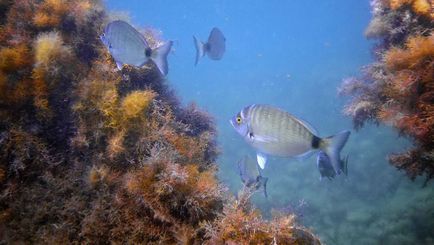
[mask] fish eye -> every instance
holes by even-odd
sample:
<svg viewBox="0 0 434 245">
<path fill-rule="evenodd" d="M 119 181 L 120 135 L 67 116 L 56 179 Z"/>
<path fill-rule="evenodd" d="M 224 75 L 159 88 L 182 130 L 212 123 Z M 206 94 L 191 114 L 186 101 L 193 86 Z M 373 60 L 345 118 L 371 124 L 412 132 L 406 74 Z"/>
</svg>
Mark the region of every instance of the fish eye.
<svg viewBox="0 0 434 245">
<path fill-rule="evenodd" d="M 240 124 L 242 121 L 242 119 L 239 115 L 236 119 L 237 124 Z"/>
</svg>

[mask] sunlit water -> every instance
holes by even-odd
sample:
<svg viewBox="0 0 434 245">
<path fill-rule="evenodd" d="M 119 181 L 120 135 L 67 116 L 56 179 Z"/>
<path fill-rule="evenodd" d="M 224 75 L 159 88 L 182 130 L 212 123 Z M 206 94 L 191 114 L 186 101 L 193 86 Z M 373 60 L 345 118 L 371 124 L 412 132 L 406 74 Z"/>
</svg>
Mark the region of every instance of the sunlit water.
<svg viewBox="0 0 434 245">
<path fill-rule="evenodd" d="M 169 58 L 169 81 L 185 104 L 194 101 L 216 118 L 219 136 L 218 141 L 222 154 L 218 160 L 220 180 L 236 194 L 242 185 L 236 170 L 236 162 L 247 153 L 254 159 L 255 153 L 233 130 L 228 120 L 244 106 L 254 103 L 272 104 L 288 111 L 308 121 L 320 132 L 320 136 L 327 136 L 352 127 L 350 119 L 340 114 L 345 100 L 338 97 L 336 91 L 343 78 L 358 74 L 360 68 L 372 61 L 371 50 L 373 43 L 364 38 L 363 32 L 371 16 L 368 1 L 359 0 L 257 1 L 246 0 L 240 1 L 175 1 L 171 0 L 149 1 L 134 0 L 130 1 L 108 1 L 107 5 L 111 11 L 127 11 L 134 26 L 151 27 L 161 30 L 163 38 L 175 41 L 174 49 Z M 269 178 L 267 200 L 259 192 L 254 198 L 254 203 L 263 210 L 264 216 L 269 217 L 272 209 L 281 209 L 290 205 L 296 206 L 301 200 L 306 203 L 301 211 L 300 222 L 309 227 L 327 244 L 405 244 L 434 243 L 433 237 L 434 217 L 434 195 L 432 182 L 426 188 L 422 188 L 423 178 L 412 182 L 387 162 L 387 154 L 404 150 L 411 145 L 391 129 L 384 127 L 368 126 L 358 132 L 352 131 L 350 139 L 343 151 L 344 155 L 349 154 L 349 174 L 347 178 L 339 175 L 337 179 L 320 181 L 315 156 L 302 161 L 274 158 L 270 158 L 263 175 Z M 193 34 L 204 42 L 213 26 L 219 27 L 226 36 L 226 52 L 222 61 L 211 61 L 205 57 L 194 67 L 195 50 L 193 43 Z"/>
</svg>

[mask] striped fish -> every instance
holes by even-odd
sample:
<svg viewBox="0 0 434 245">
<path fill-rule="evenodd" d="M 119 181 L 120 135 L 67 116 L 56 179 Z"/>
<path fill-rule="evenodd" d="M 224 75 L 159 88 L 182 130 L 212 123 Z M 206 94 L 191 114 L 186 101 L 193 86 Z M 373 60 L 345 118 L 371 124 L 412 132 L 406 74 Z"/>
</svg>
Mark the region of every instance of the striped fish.
<svg viewBox="0 0 434 245">
<path fill-rule="evenodd" d="M 309 156 L 314 152 L 320 150 L 324 152 L 330 158 L 334 171 L 338 174 L 342 171 L 340 161 L 340 152 L 348 139 L 350 131 L 343 131 L 333 136 L 322 138 L 318 136 L 316 130 L 306 122 L 278 108 L 267 105 L 258 105 L 254 104 L 244 108 L 229 121 L 236 131 L 252 146 L 257 150 L 257 162 L 262 169 L 264 168 L 267 160 L 267 155 L 303 158 Z"/>
</svg>

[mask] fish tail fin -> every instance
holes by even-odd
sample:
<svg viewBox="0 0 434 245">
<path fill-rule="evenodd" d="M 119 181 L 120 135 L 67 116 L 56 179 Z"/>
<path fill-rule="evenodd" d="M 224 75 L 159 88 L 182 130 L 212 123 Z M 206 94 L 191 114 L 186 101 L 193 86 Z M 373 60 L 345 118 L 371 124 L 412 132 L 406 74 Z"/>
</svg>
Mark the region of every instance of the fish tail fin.
<svg viewBox="0 0 434 245">
<path fill-rule="evenodd" d="M 263 191 L 265 198 L 268 198 L 267 190 L 266 185 L 267 187 L 268 178 L 266 177 L 262 177 L 262 181 Z"/>
<path fill-rule="evenodd" d="M 348 175 L 348 160 L 349 156 L 347 155 L 343 161 L 343 171 L 346 176 Z"/>
<path fill-rule="evenodd" d="M 340 156 L 340 152 L 344 146 L 348 139 L 350 134 L 350 131 L 346 130 L 335 135 L 324 138 L 321 140 L 320 147 L 327 155 L 330 159 L 333 167 L 336 173 L 337 174 L 338 174 L 342 171 L 346 172 L 346 169 L 342 167 L 340 163 L 341 161 Z"/>
<path fill-rule="evenodd" d="M 205 55 L 204 43 L 199 40 L 194 36 L 193 37 L 196 50 L 196 52 L 195 67 L 198 63 L 199 59 Z"/>
<path fill-rule="evenodd" d="M 168 66 L 167 57 L 170 52 L 171 48 L 173 44 L 173 41 L 169 41 L 159 47 L 155 50 L 155 55 L 151 57 L 152 60 L 158 68 L 163 75 L 167 75 L 168 71 Z"/>
</svg>

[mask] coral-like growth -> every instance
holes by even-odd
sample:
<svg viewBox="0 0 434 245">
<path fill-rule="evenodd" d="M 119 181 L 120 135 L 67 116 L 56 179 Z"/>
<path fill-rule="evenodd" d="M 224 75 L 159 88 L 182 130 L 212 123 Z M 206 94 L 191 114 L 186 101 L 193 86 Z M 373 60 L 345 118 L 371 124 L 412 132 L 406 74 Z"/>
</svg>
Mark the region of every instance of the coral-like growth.
<svg viewBox="0 0 434 245">
<path fill-rule="evenodd" d="M 126 96 L 123 100 L 122 103 L 122 108 L 126 119 L 129 119 L 137 117 L 142 112 L 147 109 L 152 101 L 156 96 L 156 94 L 152 91 L 134 91 Z"/>
<path fill-rule="evenodd" d="M 46 0 L 41 4 L 39 5 L 35 15 L 33 19 L 34 23 L 37 27 L 54 27 L 60 25 L 62 20 L 65 18 L 68 11 L 68 5 L 65 0 Z"/>
<path fill-rule="evenodd" d="M 374 16 L 366 34 L 380 39 L 381 45 L 377 47 L 378 61 L 364 70 L 364 76 L 360 78 L 345 79 L 339 92 L 344 95 L 352 96 L 352 101 L 344 108 L 344 113 L 352 117 L 356 129 L 362 127 L 365 122 L 370 121 L 377 123 L 383 123 L 397 128 L 400 134 L 407 136 L 414 140 L 415 148 L 407 153 L 397 154 L 390 157 L 390 162 L 400 169 L 404 169 L 412 179 L 419 175 L 426 174 L 427 179 L 434 178 L 434 165 L 430 164 L 432 160 L 431 153 L 434 149 L 434 31 L 434 22 L 426 17 L 432 13 L 432 7 L 429 2 L 424 0 L 420 1 L 397 1 L 383 2 L 374 1 Z"/>
<path fill-rule="evenodd" d="M 210 239 L 206 244 L 320 244 L 319 239 L 314 236 L 307 230 L 296 225 L 294 215 L 275 212 L 273 221 L 263 221 L 258 210 L 251 207 L 248 200 L 252 194 L 252 190 L 244 189 L 239 196 L 239 200 L 233 200 L 224 206 L 223 214 L 212 224 L 206 223 L 202 223 L 207 235 Z"/>
<path fill-rule="evenodd" d="M 427 0 L 390 0 L 387 2 L 386 0 L 386 2 L 392 10 L 398 10 L 398 9 L 406 6 L 410 6 L 413 11 L 418 14 L 422 15 L 426 15 L 432 17 L 434 17 L 433 12 L 432 14 L 433 9 L 431 1 Z"/>
<path fill-rule="evenodd" d="M 21 44 L 13 48 L 6 47 L 0 50 L 0 70 L 7 72 L 15 71 L 23 68 L 31 64 L 31 59 L 29 59 L 29 55 L 30 56 L 28 47 L 24 44 Z"/>
<path fill-rule="evenodd" d="M 216 179 L 216 132 L 212 117 L 193 104 L 183 107 L 156 68 L 151 66 L 140 69 L 126 66 L 119 72 L 98 36 L 107 18 L 98 1 L 82 0 L 75 1 L 59 0 L 31 1 L 0 1 L 0 243 L 31 243 L 44 244 L 73 243 L 96 244 L 104 243 L 125 244 L 198 244 L 229 241 L 250 242 L 262 241 L 295 244 L 315 244 L 319 241 L 306 230 L 296 227 L 292 218 L 279 218 L 275 223 L 263 221 L 257 211 L 236 206 L 223 194 L 226 190 Z M 155 46 L 161 39 L 152 36 L 154 32 L 147 32 L 146 37 Z"/>
<path fill-rule="evenodd" d="M 416 0 L 412 2 L 412 7 L 415 12 L 422 15 L 430 15 L 431 18 L 433 18 L 434 16 L 432 12 L 433 12 L 432 2 L 428 0 Z"/>
</svg>

